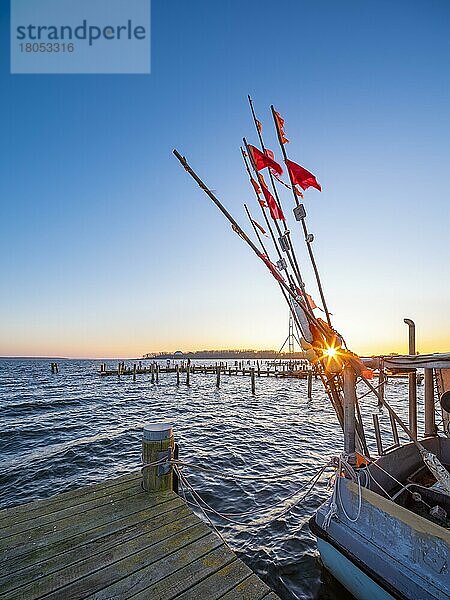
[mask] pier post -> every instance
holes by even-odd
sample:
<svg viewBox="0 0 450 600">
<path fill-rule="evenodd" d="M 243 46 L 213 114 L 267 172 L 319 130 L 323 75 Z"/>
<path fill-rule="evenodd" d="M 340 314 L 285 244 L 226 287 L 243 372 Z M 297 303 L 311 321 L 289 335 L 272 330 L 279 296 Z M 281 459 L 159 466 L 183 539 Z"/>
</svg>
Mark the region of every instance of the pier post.
<svg viewBox="0 0 450 600">
<path fill-rule="evenodd" d="M 118 371 L 117 369 L 118 376 L 120 379 L 121 369 L 121 364 L 119 361 L 118 366 Z"/>
<path fill-rule="evenodd" d="M 378 384 L 378 405 L 380 408 L 383 404 L 384 395 L 386 382 L 386 376 L 384 370 L 383 364 L 381 364 L 380 363 L 379 369 Z"/>
<path fill-rule="evenodd" d="M 151 365 L 151 383 L 154 383 L 155 381 L 155 366 L 153 362 Z"/>
<path fill-rule="evenodd" d="M 186 385 L 189 386 L 190 384 L 190 362 L 189 359 L 187 364 L 186 371 Z"/>
<path fill-rule="evenodd" d="M 409 428 L 415 437 L 417 437 L 417 384 L 416 371 L 409 373 L 408 377 L 409 381 Z M 409 355 L 416 355 L 415 340 L 415 322 L 408 318 L 404 318 L 404 322 L 408 325 L 409 331 Z"/>
<path fill-rule="evenodd" d="M 429 368 L 424 368 L 424 402 L 425 424 L 425 437 L 430 436 L 435 436 L 437 433 L 435 423 L 435 414 L 434 391 L 433 369 Z"/>
<path fill-rule="evenodd" d="M 256 393 L 255 384 L 255 369 L 253 366 L 251 369 L 250 367 L 251 383 L 251 390 L 253 395 L 257 394 Z"/>
<path fill-rule="evenodd" d="M 136 379 L 136 363 L 134 363 L 133 368 L 133 380 L 135 383 Z"/>
<path fill-rule="evenodd" d="M 151 423 L 144 425 L 143 431 L 142 454 L 143 465 L 147 465 L 162 460 L 161 464 L 150 466 L 143 466 L 142 470 L 144 490 L 148 492 L 157 492 L 173 490 L 173 469 L 170 461 L 174 455 L 174 445 L 175 447 L 172 424 L 164 423 Z"/>
<path fill-rule="evenodd" d="M 180 384 L 180 374 L 179 365 L 177 362 L 176 367 L 176 376 L 177 386 L 181 385 Z"/>
<path fill-rule="evenodd" d="M 308 400 L 311 400 L 312 398 L 312 389 L 313 379 L 313 375 L 312 371 L 309 371 L 308 373 L 307 386 L 307 394 Z"/>
<path fill-rule="evenodd" d="M 219 388 L 220 388 L 221 369 L 219 366 L 216 366 L 217 377 L 216 378 L 216 387 Z"/>
<path fill-rule="evenodd" d="M 350 458 L 355 458 L 355 417 L 356 395 L 356 375 L 353 369 L 349 364 L 344 367 L 344 404 L 343 408 L 344 416 L 344 451 Z"/>
<path fill-rule="evenodd" d="M 257 374 L 259 378 L 261 376 L 260 365 L 259 360 L 257 360 Z"/>
<path fill-rule="evenodd" d="M 156 364 L 156 383 L 159 383 L 159 371 L 160 367 L 159 364 Z"/>
</svg>

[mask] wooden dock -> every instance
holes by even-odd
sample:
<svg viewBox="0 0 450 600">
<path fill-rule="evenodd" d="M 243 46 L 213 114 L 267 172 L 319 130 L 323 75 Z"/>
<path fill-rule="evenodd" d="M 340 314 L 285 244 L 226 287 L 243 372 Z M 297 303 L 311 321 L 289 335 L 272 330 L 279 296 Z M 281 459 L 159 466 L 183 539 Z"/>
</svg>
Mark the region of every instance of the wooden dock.
<svg viewBox="0 0 450 600">
<path fill-rule="evenodd" d="M 113 599 L 184 600 L 212 600 L 220 598 L 224 600 L 275 600 L 279 597 L 241 561 L 236 556 L 208 526 L 196 516 L 181 498 L 172 491 L 153 493 L 142 491 L 142 477 L 139 473 L 114 479 L 0 512 L 0 597 L 4 600 L 31 600 L 44 597 L 48 600 L 60 600 L 88 598 L 99 600 Z"/>
</svg>

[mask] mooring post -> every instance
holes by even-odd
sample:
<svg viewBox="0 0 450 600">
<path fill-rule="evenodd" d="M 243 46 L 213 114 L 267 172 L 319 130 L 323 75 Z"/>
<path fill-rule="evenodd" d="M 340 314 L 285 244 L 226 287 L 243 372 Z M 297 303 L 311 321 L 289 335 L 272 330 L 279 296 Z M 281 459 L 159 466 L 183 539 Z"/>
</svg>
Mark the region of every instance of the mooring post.
<svg viewBox="0 0 450 600">
<path fill-rule="evenodd" d="M 217 377 L 216 375 L 216 387 L 219 388 L 220 388 L 221 369 L 218 365 L 216 368 Z"/>
<path fill-rule="evenodd" d="M 435 423 L 435 414 L 434 391 L 433 368 L 424 368 L 424 403 L 425 425 L 425 436 L 433 436 L 437 435 Z"/>
<path fill-rule="evenodd" d="M 156 383 L 159 383 L 159 374 L 160 366 L 158 362 L 156 365 Z"/>
<path fill-rule="evenodd" d="M 257 360 L 257 374 L 259 378 L 261 376 L 260 365 L 259 360 Z"/>
<path fill-rule="evenodd" d="M 384 371 L 384 367 L 380 360 L 379 370 L 378 383 L 378 405 L 380 408 L 383 404 L 386 380 L 386 376 Z"/>
<path fill-rule="evenodd" d="M 355 417 L 356 395 L 356 375 L 353 369 L 349 364 L 344 367 L 344 420 L 344 451 L 350 459 L 355 459 Z"/>
<path fill-rule="evenodd" d="M 415 437 L 417 437 L 417 384 L 416 371 L 409 373 L 408 377 L 409 381 L 409 428 Z M 409 331 L 409 355 L 416 355 L 415 340 L 415 322 L 408 318 L 404 318 L 404 322 L 408 325 Z"/>
<path fill-rule="evenodd" d="M 153 362 L 152 361 L 151 368 L 151 383 L 154 383 L 155 381 L 155 366 Z"/>
<path fill-rule="evenodd" d="M 313 376 L 313 372 L 311 371 L 308 372 L 307 385 L 307 396 L 310 401 L 312 398 L 312 392 Z"/>
<path fill-rule="evenodd" d="M 133 368 L 133 381 L 136 381 L 136 363 L 134 363 Z"/>
<path fill-rule="evenodd" d="M 256 393 L 255 382 L 255 369 L 253 366 L 251 369 L 250 367 L 251 383 L 251 390 L 253 395 L 257 394 Z"/>
<path fill-rule="evenodd" d="M 179 386 L 180 384 L 180 374 L 179 365 L 177 362 L 176 367 L 176 385 Z"/>
<path fill-rule="evenodd" d="M 190 360 L 188 359 L 186 370 L 186 385 L 190 386 Z"/>
<path fill-rule="evenodd" d="M 172 425 L 165 423 L 153 423 L 144 425 L 143 431 L 142 454 L 143 467 L 142 468 L 144 490 L 148 492 L 155 492 L 168 491 L 173 489 L 173 470 L 171 462 L 173 458 L 175 445 Z"/>
<path fill-rule="evenodd" d="M 121 364 L 122 363 L 118 362 L 118 371 L 117 369 L 118 376 L 120 379 L 121 369 Z"/>
<path fill-rule="evenodd" d="M 52 361 L 51 366 L 51 373 L 54 374 L 54 364 Z"/>
</svg>

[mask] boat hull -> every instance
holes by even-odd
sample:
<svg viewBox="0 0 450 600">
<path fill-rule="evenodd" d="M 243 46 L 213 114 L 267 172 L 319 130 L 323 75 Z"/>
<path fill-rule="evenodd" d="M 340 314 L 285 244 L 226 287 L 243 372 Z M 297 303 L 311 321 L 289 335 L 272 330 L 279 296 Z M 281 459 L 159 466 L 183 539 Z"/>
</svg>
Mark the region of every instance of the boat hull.
<svg viewBox="0 0 450 600">
<path fill-rule="evenodd" d="M 355 565 L 352 561 L 347 558 L 332 545 L 319 537 L 318 536 L 317 542 L 322 561 L 326 569 L 358 600 L 394 600 L 395 597 L 389 593 L 379 585 L 370 577 Z"/>
</svg>

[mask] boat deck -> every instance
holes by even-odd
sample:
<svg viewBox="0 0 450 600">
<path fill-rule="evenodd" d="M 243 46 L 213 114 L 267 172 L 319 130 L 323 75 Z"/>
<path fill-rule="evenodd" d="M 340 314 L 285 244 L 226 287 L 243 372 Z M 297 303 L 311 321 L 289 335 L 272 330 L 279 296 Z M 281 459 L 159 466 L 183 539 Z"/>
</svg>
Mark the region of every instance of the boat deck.
<svg viewBox="0 0 450 600">
<path fill-rule="evenodd" d="M 87 598 L 104 599 L 172 599 L 275 600 L 279 597 L 241 561 L 204 522 L 199 519 L 175 492 L 147 493 L 142 490 L 140 474 L 121 477 L 0 512 L 0 595 L 2 599 L 37 599 L 45 596 L 46 600 Z"/>
</svg>

